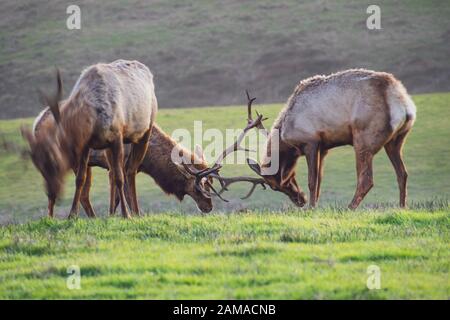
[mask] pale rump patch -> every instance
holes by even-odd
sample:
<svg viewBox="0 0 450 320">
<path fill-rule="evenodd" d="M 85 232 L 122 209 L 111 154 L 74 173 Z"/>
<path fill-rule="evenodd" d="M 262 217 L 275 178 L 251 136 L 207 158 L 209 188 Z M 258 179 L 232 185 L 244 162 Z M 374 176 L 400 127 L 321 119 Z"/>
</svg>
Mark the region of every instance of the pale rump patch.
<svg viewBox="0 0 450 320">
<path fill-rule="evenodd" d="M 387 95 L 387 101 L 389 106 L 390 116 L 390 125 L 394 133 L 396 132 L 405 125 L 406 121 L 409 121 L 408 126 L 411 127 L 415 121 L 416 115 L 416 107 L 410 96 L 407 94 L 406 90 L 403 85 L 399 82 L 395 83 L 397 84 L 392 85 L 388 88 Z"/>
</svg>

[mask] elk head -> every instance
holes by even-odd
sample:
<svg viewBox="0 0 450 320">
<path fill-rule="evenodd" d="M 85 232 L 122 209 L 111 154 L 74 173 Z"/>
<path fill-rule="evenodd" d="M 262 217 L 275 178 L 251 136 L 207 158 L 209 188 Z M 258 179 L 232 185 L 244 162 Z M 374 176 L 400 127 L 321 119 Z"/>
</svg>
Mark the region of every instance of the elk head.
<svg viewBox="0 0 450 320">
<path fill-rule="evenodd" d="M 285 165 L 287 164 L 280 163 L 280 168 L 278 173 L 274 175 L 263 175 L 260 165 L 256 161 L 252 159 L 247 159 L 247 163 L 252 170 L 257 174 L 263 178 L 265 182 L 272 190 L 276 191 L 281 192 L 287 195 L 294 204 L 299 207 L 303 207 L 307 201 L 305 193 L 301 189 L 297 183 L 295 176 L 295 171 L 292 167 Z"/>
<path fill-rule="evenodd" d="M 191 157 L 191 161 L 187 161 L 184 159 L 181 164 L 176 164 L 178 169 L 186 179 L 183 190 L 183 195 L 188 194 L 195 202 L 200 211 L 204 213 L 209 213 L 213 207 L 211 196 L 212 178 L 205 175 L 202 172 L 208 169 L 202 149 L 199 145 L 196 145 L 195 150 L 195 155 L 201 162 L 201 166 L 195 166 L 195 157 Z M 203 168 L 199 169 L 199 167 Z"/>
<path fill-rule="evenodd" d="M 40 172 L 44 178 L 46 190 L 49 200 L 49 211 L 56 199 L 60 197 L 63 189 L 64 175 L 71 166 L 64 152 L 65 145 L 59 130 L 60 121 L 59 102 L 62 97 L 62 82 L 59 70 L 57 72 L 57 93 L 50 97 L 42 93 L 42 98 L 49 107 L 54 118 L 53 121 L 48 121 L 42 131 L 37 135 L 28 128 L 24 126 L 21 127 L 22 136 L 26 139 L 30 148 L 30 155 L 33 163 Z"/>
</svg>

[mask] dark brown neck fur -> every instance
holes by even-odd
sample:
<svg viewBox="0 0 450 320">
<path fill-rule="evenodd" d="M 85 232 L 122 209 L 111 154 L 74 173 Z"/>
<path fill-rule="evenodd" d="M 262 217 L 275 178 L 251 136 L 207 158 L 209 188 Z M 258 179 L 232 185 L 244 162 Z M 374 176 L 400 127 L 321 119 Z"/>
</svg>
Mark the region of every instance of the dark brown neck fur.
<svg viewBox="0 0 450 320">
<path fill-rule="evenodd" d="M 197 158 L 194 154 L 180 145 L 155 124 L 153 127 L 149 143 L 149 149 L 140 167 L 139 171 L 149 174 L 162 189 L 162 190 L 168 194 L 174 194 L 180 201 L 186 193 L 187 186 L 185 185 L 190 181 L 178 169 L 171 159 L 171 155 L 173 148 L 183 150 L 183 154 L 188 157 Z M 203 169 L 207 167 L 206 163 L 194 165 L 199 169 Z"/>
</svg>

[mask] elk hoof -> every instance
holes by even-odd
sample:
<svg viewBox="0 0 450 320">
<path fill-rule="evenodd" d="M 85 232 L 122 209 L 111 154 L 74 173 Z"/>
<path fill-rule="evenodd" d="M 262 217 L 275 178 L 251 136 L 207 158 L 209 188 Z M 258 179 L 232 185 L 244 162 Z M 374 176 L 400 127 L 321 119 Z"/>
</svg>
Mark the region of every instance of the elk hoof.
<svg viewBox="0 0 450 320">
<path fill-rule="evenodd" d="M 68 218 L 69 220 L 78 218 L 78 214 L 74 212 L 71 212 L 68 216 Z"/>
<path fill-rule="evenodd" d="M 348 207 L 348 209 L 353 210 L 357 210 L 355 209 L 359 206 L 358 205 L 350 204 Z"/>
</svg>

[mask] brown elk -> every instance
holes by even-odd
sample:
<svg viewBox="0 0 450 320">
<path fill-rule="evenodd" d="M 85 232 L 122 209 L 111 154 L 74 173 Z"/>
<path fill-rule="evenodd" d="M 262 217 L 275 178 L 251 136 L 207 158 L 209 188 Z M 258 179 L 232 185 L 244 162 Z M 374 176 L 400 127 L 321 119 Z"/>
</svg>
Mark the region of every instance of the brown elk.
<svg viewBox="0 0 450 320">
<path fill-rule="evenodd" d="M 262 180 L 274 190 L 285 193 L 297 206 L 303 206 L 306 202 L 306 197 L 299 187 L 295 178 L 295 166 L 299 156 L 305 155 L 308 168 L 308 183 L 311 207 L 315 207 L 320 195 L 320 188 L 323 172 L 324 160 L 330 148 L 346 145 L 352 145 L 355 151 L 357 178 L 356 192 L 348 208 L 355 209 L 373 186 L 372 159 L 383 146 L 396 172 L 400 195 L 400 206 L 405 208 L 407 193 L 407 173 L 402 156 L 402 150 L 405 140 L 415 121 L 416 108 L 405 88 L 392 74 L 359 69 L 352 69 L 325 76 L 315 76 L 302 81 L 296 88 L 268 134 L 266 156 L 261 167 L 255 160 L 247 159 L 251 169 L 263 178 Z M 279 169 L 276 174 L 264 175 L 264 169 L 270 165 L 271 141 L 276 137 L 279 133 L 278 150 L 271 150 L 279 153 Z M 238 176 L 233 182 L 240 181 Z"/>
<path fill-rule="evenodd" d="M 192 158 L 191 162 L 195 169 L 200 170 L 206 169 L 207 165 L 201 148 L 196 147 L 193 155 L 169 136 L 155 123 L 152 128 L 147 151 L 138 171 L 150 175 L 166 194 L 173 195 L 179 200 L 183 200 L 184 196 L 188 195 L 195 201 L 197 206 L 202 212 L 206 213 L 212 210 L 212 204 L 211 197 L 206 197 L 194 187 L 195 177 L 188 173 L 183 166 L 174 164 L 171 160 L 171 153 L 175 147 L 179 153 Z M 82 190 L 80 201 L 83 208 L 88 216 L 95 216 L 89 197 L 92 180 L 91 167 L 100 167 L 109 170 L 109 166 L 106 155 L 104 150 L 91 150 L 88 165 L 88 171 L 85 183 Z M 48 122 L 53 118 L 47 106 L 36 119 L 32 129 L 35 137 L 39 136 Z M 118 194 L 116 194 L 115 201 L 110 201 L 110 215 L 114 214 L 116 208 L 120 201 Z M 124 147 L 125 158 L 127 159 L 130 153 L 130 147 L 127 143 Z M 110 180 L 112 177 L 110 170 Z"/>
<path fill-rule="evenodd" d="M 97 64 L 89 67 L 83 71 L 67 100 L 62 101 L 62 81 L 58 70 L 57 74 L 58 86 L 56 95 L 52 97 L 44 95 L 45 101 L 54 117 L 38 130 L 41 132 L 37 135 L 22 126 L 22 133 L 29 143 L 33 162 L 45 179 L 48 198 L 48 213 L 52 218 L 55 201 L 61 194 L 65 175 L 71 169 L 76 172 L 76 189 L 69 217 L 77 217 L 84 184 L 91 174 L 88 164 L 90 149 L 105 149 L 112 174 L 112 178 L 119 192 L 122 216 L 130 218 L 126 202 L 124 190 L 124 167 L 126 168 L 126 172 L 131 210 L 135 213 L 139 213 L 135 184 L 135 175 L 146 153 L 151 130 L 157 110 L 157 100 L 154 92 L 153 75 L 145 65 L 136 61 L 118 60 L 109 64 Z M 132 144 L 129 159 L 124 166 L 124 142 Z M 93 210 L 89 210 L 89 215 L 94 216 Z"/>
<path fill-rule="evenodd" d="M 211 196 L 207 196 L 210 187 L 204 186 L 205 192 L 200 192 L 195 186 L 195 176 L 186 171 L 185 167 L 172 162 L 171 155 L 174 149 L 185 157 L 191 158 L 190 164 L 186 164 L 190 167 L 189 171 L 201 171 L 208 168 L 202 150 L 197 145 L 194 154 L 180 145 L 155 124 L 152 130 L 149 141 L 149 150 L 146 154 L 138 170 L 140 172 L 150 175 L 166 194 L 173 195 L 181 202 L 185 195 L 189 195 L 195 202 L 200 211 L 207 213 L 211 211 L 213 207 Z M 95 150 L 91 154 L 89 162 L 89 166 L 96 166 L 108 169 L 108 163 L 106 158 L 104 152 Z M 114 214 L 114 209 L 118 204 L 118 200 L 117 196 L 114 204 L 112 197 L 110 200 L 110 214 Z M 83 199 L 82 203 L 85 208 L 89 206 L 88 190 L 87 197 Z M 125 154 L 129 155 L 129 148 L 125 147 Z"/>
</svg>

